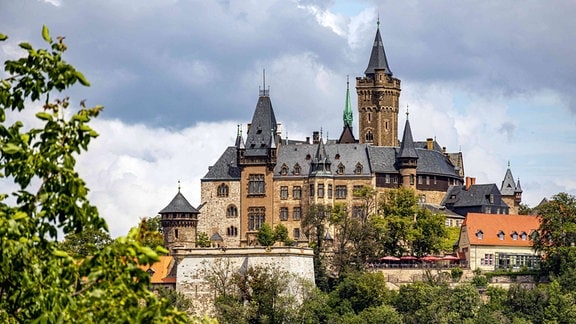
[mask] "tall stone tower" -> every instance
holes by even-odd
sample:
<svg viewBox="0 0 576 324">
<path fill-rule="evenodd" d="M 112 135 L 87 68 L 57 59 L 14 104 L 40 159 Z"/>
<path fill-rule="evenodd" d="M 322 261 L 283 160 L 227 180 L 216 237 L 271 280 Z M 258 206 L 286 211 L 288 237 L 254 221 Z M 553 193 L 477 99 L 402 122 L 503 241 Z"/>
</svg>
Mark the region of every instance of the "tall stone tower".
<svg viewBox="0 0 576 324">
<path fill-rule="evenodd" d="M 503 181 L 500 190 L 502 196 L 502 200 L 509 206 L 509 214 L 518 214 L 519 208 L 522 201 L 522 191 L 519 178 L 516 184 L 515 182 L 510 169 L 510 163 L 508 163 L 508 167 Z"/>
<path fill-rule="evenodd" d="M 178 192 L 171 202 L 163 209 L 159 213 L 161 216 L 161 224 L 163 232 L 165 247 L 172 253 L 174 248 L 194 248 L 196 245 L 196 236 L 199 211 L 191 205 L 181 193 L 179 187 Z"/>
<path fill-rule="evenodd" d="M 356 87 L 358 99 L 359 123 L 359 139 L 360 143 L 370 143 L 377 146 L 398 146 L 398 120 L 400 88 L 400 80 L 394 77 L 389 67 L 383 45 L 379 29 L 379 22 L 367 69 L 365 71 L 365 77 L 356 77 Z"/>
</svg>

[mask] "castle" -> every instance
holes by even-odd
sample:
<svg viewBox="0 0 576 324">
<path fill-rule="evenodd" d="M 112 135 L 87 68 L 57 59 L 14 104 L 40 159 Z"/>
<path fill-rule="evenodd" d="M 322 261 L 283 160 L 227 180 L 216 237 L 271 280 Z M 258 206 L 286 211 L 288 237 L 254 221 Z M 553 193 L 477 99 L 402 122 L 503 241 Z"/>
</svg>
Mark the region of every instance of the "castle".
<svg viewBox="0 0 576 324">
<path fill-rule="evenodd" d="M 353 216 L 362 212 L 361 201 L 353 196 L 353 191 L 367 185 L 376 190 L 379 195 L 389 190 L 402 187 L 413 188 L 422 203 L 440 206 L 449 191 L 460 187 L 464 193 L 470 189 L 470 182 L 465 185 L 463 152 L 450 153 L 432 138 L 421 141 L 414 141 L 407 112 L 401 141 L 398 137 L 400 80 L 394 76 L 389 66 L 378 26 L 365 75 L 355 78 L 359 120 L 358 139 L 354 135 L 349 82 L 347 87 L 342 132 L 338 139 L 324 139 L 322 132 L 314 131 L 311 137 L 303 140 L 283 139 L 272 105 L 269 90 L 261 89 L 251 122 L 248 126 L 245 137 L 239 127 L 234 145 L 228 147 L 201 180 L 201 204 L 197 209 L 191 206 L 179 192 L 171 203 L 161 212 L 167 248 L 194 248 L 196 233 L 206 232 L 215 246 L 244 247 L 256 245 L 256 232 L 265 222 L 271 225 L 284 224 L 288 229 L 290 238 L 301 246 L 307 246 L 308 240 L 301 226 L 301 220 L 313 204 L 333 205 L 339 202 L 345 203 Z M 500 199 L 516 209 L 521 199 L 520 183 L 516 185 L 508 168 Z"/>
</svg>

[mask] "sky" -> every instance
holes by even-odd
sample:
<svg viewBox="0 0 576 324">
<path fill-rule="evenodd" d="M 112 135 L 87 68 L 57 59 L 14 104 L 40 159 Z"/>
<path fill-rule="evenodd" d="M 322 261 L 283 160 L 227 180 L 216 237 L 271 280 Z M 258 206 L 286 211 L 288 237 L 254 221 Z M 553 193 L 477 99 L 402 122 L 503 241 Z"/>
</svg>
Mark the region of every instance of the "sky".
<svg viewBox="0 0 576 324">
<path fill-rule="evenodd" d="M 90 189 L 90 199 L 106 219 L 112 236 L 125 235 L 141 218 L 154 216 L 166 206 L 180 189 L 194 207 L 200 204 L 200 180 L 227 147 L 234 144 L 238 124 L 245 130 L 252 117 L 264 76 L 283 138 L 303 139 L 321 128 L 326 138 L 338 138 L 342 129 L 347 75 L 351 81 L 352 105 L 357 106 L 353 79 L 364 75 L 378 22 L 391 71 L 402 81 L 401 111 L 408 109 L 413 136 L 417 141 L 433 137 L 450 152 L 463 152 L 465 176 L 475 177 L 477 183 L 495 183 L 500 187 L 509 164 L 514 178 L 522 183 L 523 201 L 531 207 L 559 192 L 576 193 L 576 29 L 576 1 L 526 1 L 326 0 L 189 0 L 22 0 L 18 1 L 0 0 L 0 31 L 11 38 L 0 46 L 0 60 L 13 59 L 26 54 L 16 45 L 23 40 L 42 47 L 41 26 L 47 24 L 52 36 L 63 35 L 69 48 L 64 57 L 91 81 L 91 87 L 75 87 L 67 91 L 75 108 L 85 98 L 88 105 L 103 104 L 104 112 L 91 124 L 101 134 L 79 158 L 78 170 Z M 9 191 L 10 183 L 0 183 L 1 192 Z M 398 120 L 401 129 L 406 117 L 402 112 Z M 356 128 L 358 114 L 353 108 Z"/>
</svg>

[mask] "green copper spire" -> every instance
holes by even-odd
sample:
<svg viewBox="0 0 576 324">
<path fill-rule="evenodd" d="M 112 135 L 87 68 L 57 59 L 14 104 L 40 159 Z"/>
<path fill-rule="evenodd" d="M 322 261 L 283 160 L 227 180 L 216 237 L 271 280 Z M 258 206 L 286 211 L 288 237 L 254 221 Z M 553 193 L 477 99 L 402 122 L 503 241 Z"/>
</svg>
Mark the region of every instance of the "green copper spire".
<svg viewBox="0 0 576 324">
<path fill-rule="evenodd" d="M 346 101 L 345 108 L 343 116 L 344 126 L 345 127 L 347 126 L 351 128 L 352 127 L 353 119 L 353 113 L 351 107 L 350 97 L 349 88 L 349 80 L 347 75 L 347 82 Z"/>
</svg>

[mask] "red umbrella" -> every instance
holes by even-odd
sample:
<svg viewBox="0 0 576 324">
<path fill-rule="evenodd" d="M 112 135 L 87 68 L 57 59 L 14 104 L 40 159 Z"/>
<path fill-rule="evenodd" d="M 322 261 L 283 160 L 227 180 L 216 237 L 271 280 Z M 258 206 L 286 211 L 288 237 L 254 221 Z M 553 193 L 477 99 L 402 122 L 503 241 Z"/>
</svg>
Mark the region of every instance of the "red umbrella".
<svg viewBox="0 0 576 324">
<path fill-rule="evenodd" d="M 379 259 L 382 261 L 399 261 L 400 259 L 400 258 L 392 256 L 385 256 Z"/>
<path fill-rule="evenodd" d="M 443 257 L 442 260 L 448 260 L 452 261 L 459 260 L 459 258 L 455 256 L 449 255 L 447 255 Z"/>
<path fill-rule="evenodd" d="M 400 259 L 404 261 L 412 260 L 416 260 L 418 259 L 414 256 L 410 256 L 406 255 L 408 256 L 401 256 Z"/>
<path fill-rule="evenodd" d="M 432 262 L 436 261 L 441 260 L 441 258 L 433 256 L 423 256 L 425 257 L 421 257 L 420 260 L 425 261 Z"/>
</svg>

